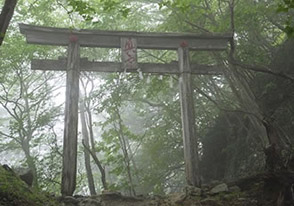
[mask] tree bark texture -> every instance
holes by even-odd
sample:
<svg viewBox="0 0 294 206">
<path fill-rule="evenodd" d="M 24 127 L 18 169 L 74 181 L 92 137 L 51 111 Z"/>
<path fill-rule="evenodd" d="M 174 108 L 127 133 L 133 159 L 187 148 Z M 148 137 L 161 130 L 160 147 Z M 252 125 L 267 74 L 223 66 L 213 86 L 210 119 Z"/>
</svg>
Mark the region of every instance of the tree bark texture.
<svg viewBox="0 0 294 206">
<path fill-rule="evenodd" d="M 87 176 L 88 181 L 88 185 L 90 192 L 91 195 L 96 195 L 94 180 L 92 170 L 91 168 L 90 155 L 89 151 L 85 148 L 84 149 L 85 164 Z M 81 125 L 82 129 L 83 141 L 86 147 L 89 148 L 90 148 L 89 139 L 89 135 L 88 128 L 86 123 L 86 119 L 84 102 L 81 102 L 80 107 L 80 113 Z"/>
<path fill-rule="evenodd" d="M 135 187 L 134 188 L 133 177 L 131 171 L 131 166 L 130 164 L 131 162 L 128 150 L 127 139 L 124 134 L 123 132 L 123 128 L 122 119 L 120 115 L 120 111 L 119 111 L 118 107 L 115 107 L 115 111 L 117 116 L 118 116 L 118 128 L 114 128 L 117 130 L 120 143 L 122 151 L 124 156 L 124 160 L 127 171 L 127 173 L 129 181 L 129 192 L 131 196 L 136 196 Z"/>
<path fill-rule="evenodd" d="M 70 42 L 68 48 L 67 73 L 66 90 L 65 115 L 64 142 L 63 143 L 63 160 L 62 181 L 61 192 L 63 196 L 71 196 L 76 188 L 76 182 L 77 160 L 77 146 L 78 124 L 78 112 L 79 90 L 80 56 L 80 47 L 77 41 L 77 37 L 71 35 Z"/>
<path fill-rule="evenodd" d="M 101 173 L 101 178 L 104 191 L 105 190 L 109 189 L 108 188 L 108 186 L 106 180 L 106 175 L 105 170 L 102 166 L 102 165 L 97 156 L 95 153 L 96 152 L 91 151 L 91 149 L 87 147 L 87 144 L 86 146 L 83 140 L 82 143 L 86 150 L 88 150 L 88 151 L 91 155 L 95 162 L 95 163 L 98 167 Z"/>
<path fill-rule="evenodd" d="M 101 174 L 101 180 L 103 187 L 104 190 L 106 190 L 108 189 L 108 185 L 106 179 L 106 174 L 105 170 L 102 165 L 99 159 L 96 154 L 95 150 L 95 146 L 94 135 L 92 125 L 92 115 L 90 110 L 89 105 L 85 105 L 85 110 L 86 110 L 89 122 L 88 123 L 88 128 L 90 136 L 91 148 L 86 146 L 87 145 L 83 144 L 84 146 L 88 151 L 92 157 L 99 170 Z"/>
<path fill-rule="evenodd" d="M 34 159 L 34 158 L 31 154 L 30 150 L 30 146 L 28 140 L 24 140 L 22 143 L 22 148 L 25 154 L 26 160 L 27 165 L 31 171 L 33 175 L 33 186 L 36 188 L 38 188 L 37 171 L 36 166 Z"/>
<path fill-rule="evenodd" d="M 15 8 L 17 3 L 17 0 L 6 0 L 2 9 L 0 16 L 0 46 L 2 45 L 5 35 L 9 25 L 10 21 L 12 18 L 14 11 Z"/>
<path fill-rule="evenodd" d="M 97 155 L 96 154 L 95 147 L 94 134 L 92 124 L 93 126 L 92 115 L 91 111 L 89 105 L 90 104 L 84 104 L 86 113 L 88 118 L 88 128 L 90 137 L 91 147 L 90 146 L 88 147 L 83 143 L 84 146 L 88 151 L 93 159 L 99 170 L 101 175 L 101 180 L 104 191 L 108 189 L 108 185 L 106 179 L 106 174 L 105 170 L 100 161 Z"/>
</svg>

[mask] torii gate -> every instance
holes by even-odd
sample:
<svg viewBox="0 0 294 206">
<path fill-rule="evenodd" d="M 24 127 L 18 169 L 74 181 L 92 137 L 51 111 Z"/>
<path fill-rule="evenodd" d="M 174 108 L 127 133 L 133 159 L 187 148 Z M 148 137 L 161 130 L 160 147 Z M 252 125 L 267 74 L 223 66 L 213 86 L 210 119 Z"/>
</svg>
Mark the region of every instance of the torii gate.
<svg viewBox="0 0 294 206">
<path fill-rule="evenodd" d="M 215 66 L 198 65 L 194 64 L 190 65 L 189 56 L 189 50 L 226 50 L 228 41 L 232 39 L 232 34 L 216 35 L 196 35 L 192 33 L 179 34 L 177 33 L 151 33 L 120 31 L 80 30 L 75 30 L 59 28 L 44 27 L 20 24 L 20 32 L 26 36 L 27 42 L 33 44 L 68 46 L 68 54 L 67 59 L 51 60 L 43 60 L 33 59 L 31 64 L 32 70 L 58 70 L 67 72 L 66 89 L 65 115 L 64 130 L 63 155 L 62 185 L 61 190 L 62 195 L 72 195 L 75 189 L 76 185 L 78 118 L 79 80 L 80 71 L 115 72 L 137 72 L 138 67 L 142 73 L 176 74 L 179 75 L 180 96 L 183 134 L 184 153 L 187 184 L 194 186 L 200 186 L 200 180 L 199 163 L 197 143 L 198 139 L 195 132 L 195 119 L 193 97 L 193 91 L 191 85 L 191 74 L 221 74 L 221 71 Z M 122 48 L 122 62 L 91 62 L 86 59 L 80 59 L 80 47 Z M 166 50 L 178 50 L 178 63 L 163 64 L 147 63 L 137 63 L 137 48 L 143 49 Z"/>
</svg>

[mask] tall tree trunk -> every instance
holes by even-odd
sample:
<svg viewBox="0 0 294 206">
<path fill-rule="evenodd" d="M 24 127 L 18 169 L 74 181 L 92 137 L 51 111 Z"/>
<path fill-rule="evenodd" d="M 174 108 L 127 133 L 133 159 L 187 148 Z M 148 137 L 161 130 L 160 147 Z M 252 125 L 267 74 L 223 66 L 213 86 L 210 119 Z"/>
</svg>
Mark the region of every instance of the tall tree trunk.
<svg viewBox="0 0 294 206">
<path fill-rule="evenodd" d="M 265 128 L 266 128 L 267 135 L 269 142 L 269 146 L 265 149 L 266 161 L 266 169 L 270 172 L 274 172 L 284 170 L 288 170 L 293 171 L 294 167 L 293 163 L 294 159 L 292 154 L 293 152 L 291 147 L 291 143 L 287 136 L 281 132 L 272 120 L 268 120 L 264 119 L 263 123 Z"/>
<path fill-rule="evenodd" d="M 278 196 L 276 200 L 276 205 L 289 205 L 285 202 L 289 202 L 291 206 L 294 200 L 293 196 L 294 180 L 293 174 L 290 162 L 294 162 L 291 149 L 291 144 L 286 135 L 282 133 L 274 123 L 270 116 L 263 112 L 259 106 L 253 92 L 250 87 L 248 79 L 250 72 L 238 68 L 241 64 L 236 64 L 235 55 L 235 43 L 233 39 L 231 42 L 231 49 L 229 57 L 230 65 L 226 69 L 225 74 L 231 85 L 231 88 L 239 99 L 241 104 L 246 110 L 246 112 L 251 113 L 250 118 L 252 124 L 258 132 L 263 145 L 266 159 L 265 167 L 267 171 L 272 178 L 265 179 L 263 195 L 266 198 L 271 198 Z M 235 1 L 231 0 L 229 2 L 231 17 L 231 25 L 232 33 L 235 33 L 234 18 L 234 11 Z M 283 153 L 288 153 L 288 157 Z M 236 86 L 232 85 L 236 83 Z"/>
<path fill-rule="evenodd" d="M 82 141 L 83 146 L 86 148 L 91 155 L 94 160 L 95 163 L 98 167 L 101 173 L 101 180 L 103 185 L 103 189 L 106 190 L 108 189 L 108 186 L 106 181 L 106 177 L 105 170 L 102 166 L 102 165 L 97 156 L 92 150 L 91 152 L 91 149 L 85 145 L 84 141 Z"/>
<path fill-rule="evenodd" d="M 85 107 L 84 102 L 81 102 L 80 107 L 80 115 L 82 131 L 83 138 L 83 142 L 85 146 L 84 149 L 85 165 L 87 174 L 88 184 L 91 196 L 92 195 L 96 195 L 94 180 L 92 171 L 91 166 L 90 158 L 90 154 L 88 150 L 85 148 L 89 148 L 89 135 L 86 122 L 85 109 Z"/>
<path fill-rule="evenodd" d="M 128 178 L 129 180 L 129 191 L 130 195 L 131 195 L 135 196 L 136 194 L 135 190 L 132 176 L 131 172 L 130 161 L 131 163 L 129 156 L 127 143 L 125 135 L 124 136 L 122 121 L 119 111 L 119 110 L 116 106 L 115 110 L 116 114 L 118 117 L 118 128 L 115 129 L 118 131 L 118 135 L 123 153 L 124 157 L 124 161 L 126 166 Z"/>
<path fill-rule="evenodd" d="M 24 99 L 24 109 L 23 113 L 27 116 L 26 121 L 26 127 L 21 126 L 20 131 L 24 131 L 23 132 L 19 132 L 20 137 L 21 135 L 21 140 L 22 148 L 25 154 L 27 164 L 30 170 L 32 171 L 33 175 L 33 186 L 37 188 L 38 188 L 38 176 L 36 166 L 34 159 L 31 154 L 31 152 L 30 143 L 33 138 L 33 131 L 34 133 L 33 126 L 31 116 L 31 106 L 29 101 L 28 92 L 28 87 L 25 83 L 23 78 L 23 74 L 21 72 L 17 75 L 19 75 L 19 80 L 21 85 L 21 89 L 20 92 Z"/>
<path fill-rule="evenodd" d="M 4 7 L 3 5 L 2 11 L 0 15 L 0 46 L 2 45 L 5 35 L 11 19 L 13 15 L 15 7 L 16 7 L 17 1 L 18 0 L 5 0 Z"/>
<path fill-rule="evenodd" d="M 108 185 L 106 179 L 106 175 L 105 170 L 102 165 L 99 159 L 96 154 L 95 148 L 94 135 L 92 125 L 92 115 L 90 109 L 88 105 L 84 105 L 87 113 L 88 119 L 88 123 L 87 127 L 89 131 L 90 136 L 91 148 L 86 146 L 86 147 L 88 151 L 91 155 L 101 174 L 101 179 L 104 191 L 108 189 Z"/>
<path fill-rule="evenodd" d="M 130 145 L 129 139 L 127 137 L 126 139 L 126 143 L 128 151 L 129 149 L 130 156 L 130 160 L 132 163 L 133 168 L 134 170 L 134 174 L 138 183 L 139 180 L 138 171 L 138 169 L 137 165 L 133 157 L 134 155 L 134 153 Z"/>
<path fill-rule="evenodd" d="M 33 176 L 33 186 L 37 188 L 38 188 L 38 186 L 37 171 L 34 159 L 32 156 L 31 156 L 29 143 L 26 138 L 23 142 L 22 140 L 22 148 L 25 154 L 26 160 L 26 162 L 29 168 L 32 172 Z"/>
<path fill-rule="evenodd" d="M 86 143 L 83 139 L 82 143 L 85 149 L 90 154 L 99 170 L 101 175 L 101 180 L 104 191 L 108 189 L 108 185 L 106 179 L 106 174 L 105 170 L 96 154 L 95 143 L 94 138 L 92 118 L 92 115 L 90 107 L 91 103 L 91 100 L 86 101 L 87 97 L 87 93 L 90 97 L 94 87 L 94 82 L 89 77 L 86 84 L 82 81 L 83 88 L 85 96 L 84 100 L 82 104 L 83 108 L 82 109 L 85 121 L 81 124 L 84 124 L 85 128 L 86 131 L 87 129 L 88 135 L 88 140 Z M 92 86 L 92 88 L 89 93 L 87 90 L 87 86 L 89 82 Z"/>
</svg>

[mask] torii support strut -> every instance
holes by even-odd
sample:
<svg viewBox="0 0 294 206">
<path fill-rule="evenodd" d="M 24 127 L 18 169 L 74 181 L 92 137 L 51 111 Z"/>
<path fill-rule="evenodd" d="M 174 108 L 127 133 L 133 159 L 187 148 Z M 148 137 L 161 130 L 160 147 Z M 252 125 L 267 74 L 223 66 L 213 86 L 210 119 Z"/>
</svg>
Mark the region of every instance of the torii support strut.
<svg viewBox="0 0 294 206">
<path fill-rule="evenodd" d="M 85 59 L 79 59 L 79 47 L 93 47 L 116 48 L 121 48 L 121 40 L 124 38 L 135 39 L 137 48 L 144 49 L 178 50 L 178 66 L 176 63 L 166 64 L 137 64 L 142 72 L 151 73 L 174 74 L 180 75 L 180 88 L 184 151 L 186 170 L 187 184 L 194 186 L 200 186 L 200 177 L 198 151 L 197 143 L 198 139 L 196 135 L 193 96 L 193 91 L 191 81 L 191 74 L 218 74 L 222 73 L 213 66 L 209 66 L 190 64 L 189 59 L 189 50 L 204 50 L 213 51 L 226 49 L 228 41 L 232 39 L 232 34 L 216 35 L 197 35 L 189 33 L 184 34 L 172 33 L 151 33 L 116 31 L 84 30 L 73 30 L 60 28 L 56 28 L 33 26 L 21 24 L 20 29 L 25 36 L 28 43 L 37 44 L 49 45 L 68 46 L 68 53 L 67 62 L 65 59 L 53 60 L 32 60 L 32 69 L 37 70 L 67 70 L 66 106 L 65 117 L 64 142 L 63 163 L 62 186 L 62 195 L 72 195 L 75 189 L 77 152 L 78 92 L 78 85 L 79 71 L 124 72 L 123 63 L 111 62 L 90 62 Z M 126 70 L 129 72 L 136 72 L 136 68 Z"/>
</svg>

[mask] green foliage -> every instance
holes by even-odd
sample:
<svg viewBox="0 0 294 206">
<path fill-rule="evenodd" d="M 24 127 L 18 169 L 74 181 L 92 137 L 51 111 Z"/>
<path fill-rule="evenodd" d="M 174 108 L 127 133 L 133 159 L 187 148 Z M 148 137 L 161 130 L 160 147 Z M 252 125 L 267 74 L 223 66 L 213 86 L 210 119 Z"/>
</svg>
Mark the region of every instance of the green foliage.
<svg viewBox="0 0 294 206">
<path fill-rule="evenodd" d="M 30 167 L 38 180 L 39 176 L 36 168 L 39 160 L 40 148 L 44 148 L 44 140 L 49 136 L 48 132 L 50 127 L 49 124 L 56 121 L 60 113 L 60 106 L 55 106 L 52 100 L 53 96 L 51 92 L 57 88 L 49 81 L 54 81 L 58 80 L 52 74 L 35 71 L 31 71 L 29 67 L 31 59 L 36 55 L 42 58 L 51 57 L 55 55 L 59 55 L 58 49 L 50 47 L 38 47 L 31 45 L 27 45 L 22 36 L 16 32 L 11 32 L 6 36 L 5 41 L 1 48 L 0 66 L 2 71 L 0 77 L 0 84 L 1 88 L 0 97 L 1 110 L 3 114 L 0 119 L 4 123 L 0 125 L 1 132 L 0 136 L 1 146 L 1 152 L 10 150 L 11 154 L 16 154 L 12 161 L 19 165 L 23 162 L 25 167 Z M 28 9 L 20 1 L 18 9 L 20 13 L 17 13 L 13 21 L 19 20 L 21 13 Z M 35 12 L 35 7 L 44 6 L 44 3 L 37 2 L 26 15 L 29 16 Z M 11 29 L 14 29 L 15 23 L 13 22 Z M 47 12 L 51 12 L 49 6 Z"/>
<path fill-rule="evenodd" d="M 39 183 L 39 187 L 43 190 L 49 193 L 54 194 L 58 194 L 61 188 L 60 185 L 62 166 L 62 146 L 58 144 L 57 140 L 58 142 L 57 136 L 52 137 L 52 133 L 46 136 L 43 136 L 37 146 L 43 145 L 43 142 L 46 141 L 46 145 L 49 146 L 47 153 L 43 152 L 42 157 L 36 161 L 39 177 L 38 175 Z"/>
<path fill-rule="evenodd" d="M 279 77 L 260 74 L 261 75 L 257 75 L 252 84 L 254 86 L 254 90 L 260 106 L 263 112 L 269 116 L 267 117 L 273 118 L 288 135 L 291 136 L 293 135 L 293 129 L 289 123 L 293 121 L 292 112 L 293 107 L 292 107 L 294 99 L 293 98 L 293 82 L 284 79 Z M 294 61 L 291 55 L 294 51 L 294 43 L 293 39 L 289 39 L 283 43 L 277 50 L 275 54 L 275 58 L 271 61 L 270 67 L 273 71 L 280 72 L 287 74 L 293 70 L 293 65 Z"/>
<path fill-rule="evenodd" d="M 68 11 L 68 15 L 74 12 L 76 12 L 86 21 L 87 21 L 91 22 L 95 17 L 99 15 L 100 11 L 96 8 L 102 7 L 102 11 L 108 13 L 114 12 L 118 11 L 122 16 L 126 18 L 130 12 L 130 8 L 126 7 L 120 0 L 101 0 L 96 3 L 95 2 L 91 4 L 88 2 L 81 0 L 67 0 L 68 4 L 68 6 L 72 9 Z"/>
<path fill-rule="evenodd" d="M 30 116 L 32 128 L 36 128 L 29 143 L 32 151 L 32 160 L 36 163 L 41 188 L 54 192 L 59 190 L 61 164 L 60 145 L 61 133 L 55 136 L 52 130 L 52 125 L 58 124 L 56 117 L 60 112 L 60 108 L 55 106 L 51 101 L 54 97 L 52 84 L 44 82 L 45 78 L 55 79 L 55 74 L 47 73 L 30 72 L 29 66 L 31 58 L 56 58 L 60 55 L 65 55 L 64 48 L 34 46 L 26 44 L 18 33 L 17 22 L 24 22 L 47 26 L 72 26 L 82 28 L 116 30 L 195 32 L 193 33 L 231 32 L 231 15 L 228 1 L 168 0 L 153 3 L 147 1 L 97 0 L 35 1 L 20 1 L 11 29 L 1 50 L 0 65 L 1 69 L 0 82 L 3 88 L 0 93 L 8 101 L 2 101 L 3 105 L 8 104 L 10 111 L 15 110 L 20 119 L 6 116 L 1 119 L 1 131 L 5 132 L 13 138 L 1 135 L 1 150 L 11 149 L 18 152 L 21 146 L 16 140 L 21 136 L 19 130 L 28 135 L 29 121 Z M 111 179 L 110 189 L 120 189 L 125 192 L 131 187 L 128 180 L 121 140 L 123 136 L 129 143 L 130 166 L 136 189 L 140 193 L 148 193 L 161 194 L 180 191 L 185 182 L 183 150 L 178 84 L 178 77 L 131 74 L 122 75 L 111 74 L 99 77 L 101 81 L 88 98 L 95 114 L 94 123 L 96 150 Z M 243 175 L 247 168 L 256 169 L 258 165 L 262 165 L 261 144 L 257 139 L 257 134 L 246 111 L 240 114 L 244 109 L 240 97 L 246 96 L 246 91 L 234 83 L 241 79 L 250 83 L 248 90 L 252 90 L 262 114 L 272 114 L 287 134 L 293 135 L 293 118 L 292 83 L 263 73 L 245 72 L 240 67 L 229 70 L 227 53 L 203 52 L 191 52 L 191 61 L 203 64 L 218 64 L 224 67 L 225 77 L 210 77 L 198 76 L 193 78 L 197 131 L 200 141 L 203 172 L 206 179 L 223 178 L 232 178 L 239 175 Z M 236 46 L 235 57 L 243 63 L 268 66 L 276 54 L 277 47 L 285 41 L 285 30 L 288 35 L 292 33 L 291 22 L 293 17 L 289 15 L 286 28 L 282 32 L 281 27 L 293 8 L 292 1 L 286 1 L 277 8 L 279 1 L 270 0 L 261 1 L 235 1 L 233 16 Z M 176 52 L 140 50 L 138 54 L 140 62 L 168 62 L 176 60 Z M 119 61 L 120 55 L 117 50 L 82 48 L 82 56 L 94 60 Z M 277 63 L 273 70 L 288 74 L 294 64 L 288 61 L 288 65 Z M 84 184 L 85 175 L 81 166 L 80 172 L 81 188 Z M 24 109 L 26 99 L 30 106 L 30 111 Z M 27 94 L 22 94 L 23 88 L 29 88 Z M 20 84 L 21 74 L 26 84 Z M 86 74 L 94 78 L 99 75 Z M 102 114 L 103 118 L 98 120 L 97 116 Z M 280 61 L 286 63 L 288 57 Z M 292 55 L 293 51 L 289 50 L 288 54 Z M 98 128 L 103 130 L 99 135 Z M 4 91 L 9 91 L 5 97 Z M 38 153 L 42 149 L 47 151 Z M 16 107 L 13 102 L 19 103 Z M 55 83 L 61 85 L 59 81 Z"/>
<path fill-rule="evenodd" d="M 191 5 L 191 1 L 189 0 L 164 0 L 159 3 L 159 6 L 160 10 L 163 6 L 175 8 L 181 11 L 181 12 L 185 12 L 189 9 Z"/>
<path fill-rule="evenodd" d="M 68 0 L 68 5 L 72 7 L 72 9 L 73 10 L 69 11 L 69 14 L 75 11 L 76 12 L 77 12 L 85 19 L 83 20 L 89 21 L 93 20 L 93 16 L 96 12 L 94 8 L 90 6 L 88 2 L 73 0 Z"/>
<path fill-rule="evenodd" d="M 293 15 L 294 5 L 294 1 L 292 0 L 283 0 L 283 3 L 281 3 L 278 5 L 277 12 L 281 13 L 285 13 L 288 14 L 288 17 L 285 23 L 286 25 L 284 29 L 287 34 L 289 37 L 293 37 L 294 35 L 294 28 L 293 24 L 294 22 Z"/>
<path fill-rule="evenodd" d="M 283 0 L 283 3 L 279 4 L 279 6 L 277 10 L 279 12 L 287 12 L 291 9 L 294 9 L 294 1 L 292 0 Z"/>
<path fill-rule="evenodd" d="M 243 114 L 234 113 L 230 114 L 222 113 L 217 118 L 214 125 L 211 126 L 206 134 L 202 139 L 203 147 L 203 154 L 201 163 L 201 167 L 203 172 L 203 177 L 205 181 L 226 179 L 231 180 L 237 177 L 243 177 L 249 174 L 253 174 L 258 171 L 262 171 L 262 166 L 261 162 L 263 155 L 259 148 L 261 148 L 260 142 L 253 138 L 257 134 L 252 126 L 247 116 Z"/>
</svg>

